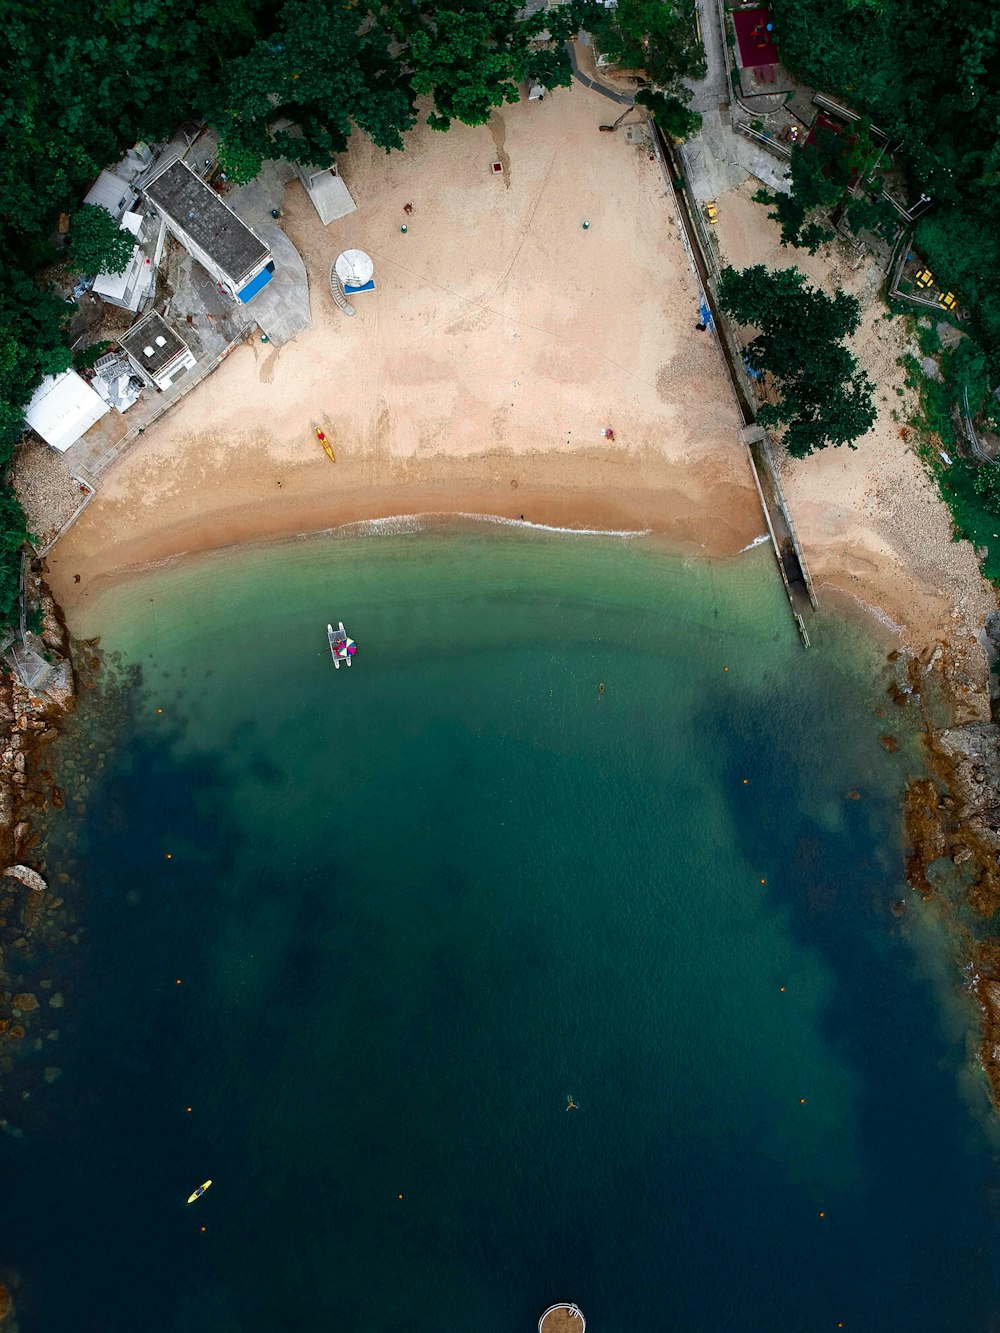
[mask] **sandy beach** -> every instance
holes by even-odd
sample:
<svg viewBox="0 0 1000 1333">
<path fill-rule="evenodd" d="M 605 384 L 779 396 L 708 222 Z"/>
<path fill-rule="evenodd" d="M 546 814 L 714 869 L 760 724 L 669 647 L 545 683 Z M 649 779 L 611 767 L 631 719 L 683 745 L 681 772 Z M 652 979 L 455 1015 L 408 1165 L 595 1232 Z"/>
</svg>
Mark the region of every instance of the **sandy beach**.
<svg viewBox="0 0 1000 1333">
<path fill-rule="evenodd" d="M 413 132 L 404 153 L 387 157 L 358 135 L 340 164 L 359 211 L 324 228 L 297 182 L 286 190 L 283 225 L 302 255 L 309 275 L 313 325 L 285 347 L 243 346 L 135 445 L 105 478 L 96 498 L 48 557 L 51 584 L 77 634 L 96 632 L 86 613 L 89 590 L 99 581 L 155 560 L 393 514 L 472 512 L 561 526 L 652 530 L 687 548 L 725 556 L 739 551 L 764 530 L 739 436 L 739 417 L 714 338 L 695 330 L 698 296 L 661 170 L 643 149 L 597 129 L 609 117 L 607 100 L 577 85 L 537 103 L 505 108 L 487 128 Z M 749 184 L 720 198 L 719 238 L 729 263 L 797 264 L 817 282 L 855 291 L 866 307 L 857 350 L 879 387 L 880 422 L 856 451 L 834 450 L 785 468 L 785 485 L 815 583 L 876 607 L 920 642 L 954 630 L 957 615 L 971 631 L 993 603 L 969 547 L 951 542 L 948 514 L 890 416 L 901 378 L 897 324 L 883 322 L 870 267 L 834 253 L 814 257 L 784 249 Z M 374 257 L 377 292 L 357 297 L 354 320 L 336 311 L 327 288 L 330 260 L 353 245 Z M 314 439 L 317 426 L 332 439 L 338 460 L 332 465 Z"/>
</svg>

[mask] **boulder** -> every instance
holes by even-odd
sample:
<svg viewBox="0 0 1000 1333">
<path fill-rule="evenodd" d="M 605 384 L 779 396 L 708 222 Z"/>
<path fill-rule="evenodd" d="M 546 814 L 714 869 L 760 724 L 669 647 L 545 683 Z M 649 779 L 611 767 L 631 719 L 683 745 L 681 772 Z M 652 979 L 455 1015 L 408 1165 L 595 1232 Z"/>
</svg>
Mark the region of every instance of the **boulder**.
<svg viewBox="0 0 1000 1333">
<path fill-rule="evenodd" d="M 4 877 L 8 877 L 17 880 L 33 891 L 44 892 L 47 887 L 45 880 L 38 872 L 26 866 L 18 864 L 6 868 L 3 873 Z"/>
</svg>

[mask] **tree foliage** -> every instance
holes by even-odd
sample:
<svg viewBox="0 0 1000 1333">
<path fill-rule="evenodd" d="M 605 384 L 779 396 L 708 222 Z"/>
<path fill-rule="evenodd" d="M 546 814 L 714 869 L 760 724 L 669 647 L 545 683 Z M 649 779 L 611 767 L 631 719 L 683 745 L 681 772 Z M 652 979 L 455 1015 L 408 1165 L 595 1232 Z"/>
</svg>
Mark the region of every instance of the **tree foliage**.
<svg viewBox="0 0 1000 1333">
<path fill-rule="evenodd" d="M 971 310 L 974 330 L 1000 371 L 1000 234 L 995 223 L 1000 207 L 1000 24 L 994 0 L 793 0 L 773 0 L 772 7 L 782 60 L 815 86 L 847 99 L 897 142 L 913 179 L 914 193 L 923 190 L 935 204 L 918 222 L 915 240 L 922 254 Z"/>
<path fill-rule="evenodd" d="M 654 83 L 674 96 L 686 101 L 682 80 L 703 77 L 706 68 L 704 48 L 696 30 L 693 8 L 681 0 L 619 0 L 618 4 L 597 17 L 592 29 L 596 43 L 612 63 L 628 68 L 643 68 Z"/>
<path fill-rule="evenodd" d="M 876 154 L 867 125 L 863 122 L 847 131 L 838 131 L 825 121 L 819 121 L 807 141 L 793 146 L 790 161 L 791 193 L 759 191 L 756 198 L 772 207 L 769 216 L 780 223 L 782 244 L 806 248 L 812 254 L 835 234 L 829 223 L 829 214 L 844 198 L 848 190 L 869 173 Z M 862 209 L 855 217 L 867 219 L 871 214 Z"/>
<path fill-rule="evenodd" d="M 809 285 L 797 269 L 770 271 L 760 264 L 741 272 L 728 267 L 721 274 L 718 293 L 721 307 L 739 323 L 760 330 L 744 350 L 747 360 L 756 370 L 771 373 L 782 398 L 777 405 L 765 404 L 757 414 L 762 425 L 784 427 L 784 444 L 790 454 L 800 458 L 829 445 L 853 444 L 874 424 L 873 386 L 843 342 L 860 327 L 860 306 L 855 298 L 838 290 L 832 298 Z"/>
<path fill-rule="evenodd" d="M 70 353 L 64 342 L 63 329 L 67 308 L 61 300 L 39 290 L 25 275 L 6 269 L 0 272 L 0 623 L 7 623 L 17 597 L 20 548 L 28 537 L 23 511 L 7 477 L 13 446 L 22 432 L 24 407 L 44 375 L 61 373 L 70 366 Z"/>
<path fill-rule="evenodd" d="M 654 119 L 666 135 L 678 142 L 700 131 L 702 119 L 699 113 L 691 109 L 679 98 L 648 89 L 641 89 L 636 96 L 636 103 L 650 109 Z"/>
<path fill-rule="evenodd" d="M 108 211 L 99 206 L 84 204 L 71 217 L 69 255 L 74 272 L 81 274 L 95 275 L 104 273 L 119 274 L 127 268 L 135 247 L 135 238 L 127 231 L 121 230 L 118 223 Z"/>
<path fill-rule="evenodd" d="M 600 11 L 590 0 L 575 0 L 520 18 L 523 6 L 515 0 L 468 0 L 437 5 L 412 5 L 403 0 L 395 3 L 383 5 L 382 12 L 393 39 L 400 45 L 402 62 L 410 72 L 414 94 L 433 97 L 434 107 L 427 120 L 434 128 L 446 130 L 453 119 L 472 125 L 486 123 L 495 108 L 518 101 L 520 82 L 534 79 L 549 88 L 569 85 L 572 75 L 562 45 Z"/>
</svg>

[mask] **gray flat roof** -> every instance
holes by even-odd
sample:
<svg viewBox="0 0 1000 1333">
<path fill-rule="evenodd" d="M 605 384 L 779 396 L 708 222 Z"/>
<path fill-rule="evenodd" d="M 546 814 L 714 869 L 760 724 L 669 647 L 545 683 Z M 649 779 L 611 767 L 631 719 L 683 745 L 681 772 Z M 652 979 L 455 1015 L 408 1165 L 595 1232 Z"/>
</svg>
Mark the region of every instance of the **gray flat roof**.
<svg viewBox="0 0 1000 1333">
<path fill-rule="evenodd" d="M 157 311 L 151 311 L 119 338 L 119 345 L 131 355 L 134 361 L 152 374 L 157 373 L 173 362 L 178 356 L 187 350 L 187 345 Z M 147 347 L 151 354 L 147 354 Z"/>
<path fill-rule="evenodd" d="M 123 211 L 130 208 L 137 198 L 137 193 L 132 185 L 111 171 L 102 170 L 97 179 L 84 197 L 83 203 L 102 207 L 117 219 L 121 218 Z"/>
<path fill-rule="evenodd" d="M 211 188 L 183 161 L 176 159 L 143 188 L 146 197 L 188 234 L 197 245 L 218 264 L 222 271 L 237 283 L 261 265 L 269 255 L 268 247 L 249 229 Z"/>
</svg>

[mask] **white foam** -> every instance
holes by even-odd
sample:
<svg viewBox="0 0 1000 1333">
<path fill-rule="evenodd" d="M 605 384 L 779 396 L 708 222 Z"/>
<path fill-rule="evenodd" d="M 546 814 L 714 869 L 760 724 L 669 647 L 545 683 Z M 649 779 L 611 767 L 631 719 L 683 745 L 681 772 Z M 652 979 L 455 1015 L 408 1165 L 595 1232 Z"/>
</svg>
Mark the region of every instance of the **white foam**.
<svg viewBox="0 0 1000 1333">
<path fill-rule="evenodd" d="M 397 536 L 423 531 L 433 522 L 459 520 L 578 536 L 608 537 L 625 540 L 643 537 L 651 533 L 652 529 L 609 529 L 561 527 L 482 513 L 430 511 L 422 514 L 385 516 L 373 519 L 355 521 L 325 531 L 345 535 Z"/>
<path fill-rule="evenodd" d="M 751 550 L 769 541 L 769 536 L 765 533 L 756 537 L 747 545 L 738 552 L 743 553 Z"/>
<path fill-rule="evenodd" d="M 456 517 L 468 520 L 506 526 L 579 536 L 602 536 L 628 540 L 649 535 L 653 529 L 629 529 L 625 530 L 589 528 L 574 528 L 535 523 L 520 519 L 513 519 L 487 514 L 459 512 Z"/>
</svg>

